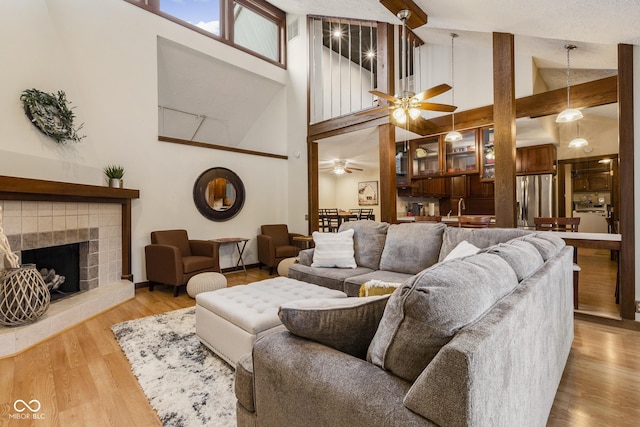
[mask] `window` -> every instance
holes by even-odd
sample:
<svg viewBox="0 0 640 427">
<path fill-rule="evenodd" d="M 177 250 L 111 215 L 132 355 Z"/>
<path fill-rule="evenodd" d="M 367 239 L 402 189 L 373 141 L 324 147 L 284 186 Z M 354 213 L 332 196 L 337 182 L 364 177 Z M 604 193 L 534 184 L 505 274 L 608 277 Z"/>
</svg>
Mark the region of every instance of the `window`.
<svg viewBox="0 0 640 427">
<path fill-rule="evenodd" d="M 286 65 L 284 50 L 285 26 L 286 16 L 284 12 L 271 5 L 263 0 L 124 0 L 130 3 L 199 32 L 232 45 L 278 65 L 282 66 Z"/>
<path fill-rule="evenodd" d="M 218 36 L 220 35 L 220 2 L 217 0 L 160 0 L 160 10 L 179 19 Z"/>
<path fill-rule="evenodd" d="M 238 3 L 234 3 L 234 43 L 249 49 L 266 57 L 274 61 L 278 61 L 279 51 L 278 24 L 266 18 Z"/>
</svg>

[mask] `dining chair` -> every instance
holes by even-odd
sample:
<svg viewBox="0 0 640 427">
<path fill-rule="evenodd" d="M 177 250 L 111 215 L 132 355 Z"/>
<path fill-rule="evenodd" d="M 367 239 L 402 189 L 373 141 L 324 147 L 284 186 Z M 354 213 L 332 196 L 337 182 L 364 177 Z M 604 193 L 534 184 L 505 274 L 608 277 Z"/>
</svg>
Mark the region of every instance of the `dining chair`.
<svg viewBox="0 0 640 427">
<path fill-rule="evenodd" d="M 367 220 L 372 219 L 373 213 L 373 209 L 371 208 L 367 208 L 369 209 L 359 209 L 358 215 L 358 219 L 361 220 Z"/>
<path fill-rule="evenodd" d="M 491 216 L 459 216 L 458 221 L 458 227 L 465 228 L 488 228 L 491 220 Z"/>
<path fill-rule="evenodd" d="M 435 216 L 415 216 L 414 218 L 415 222 L 441 222 L 442 217 L 438 215 L 433 215 Z"/>
<path fill-rule="evenodd" d="M 557 231 L 578 232 L 580 221 L 580 217 L 534 217 L 534 225 L 536 230 L 541 231 Z"/>
<path fill-rule="evenodd" d="M 319 231 L 324 232 L 328 232 L 329 230 L 329 224 L 327 216 L 325 209 L 319 209 Z"/>
<path fill-rule="evenodd" d="M 534 223 L 536 231 L 576 232 L 578 232 L 580 217 L 534 217 Z M 580 266 L 577 264 L 578 258 L 577 248 L 574 247 L 573 262 L 573 278 L 574 300 L 574 309 L 578 309 L 579 305 L 578 290 L 579 292 L 579 273 L 581 270 Z"/>
<path fill-rule="evenodd" d="M 337 232 L 340 224 L 340 221 L 337 208 L 325 208 L 324 211 L 327 222 L 327 231 L 332 232 Z"/>
</svg>

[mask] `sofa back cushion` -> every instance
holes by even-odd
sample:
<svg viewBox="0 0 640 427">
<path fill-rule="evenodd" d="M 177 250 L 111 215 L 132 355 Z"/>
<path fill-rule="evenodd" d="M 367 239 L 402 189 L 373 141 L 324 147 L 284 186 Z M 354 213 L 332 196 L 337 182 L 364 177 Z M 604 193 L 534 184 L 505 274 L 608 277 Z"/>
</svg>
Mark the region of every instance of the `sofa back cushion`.
<svg viewBox="0 0 640 427">
<path fill-rule="evenodd" d="M 563 239 L 553 234 L 553 232 L 537 232 L 539 233 L 529 234 L 518 238 L 518 240 L 526 241 L 534 246 L 540 254 L 545 262 L 549 259 L 557 255 L 566 245 Z"/>
<path fill-rule="evenodd" d="M 375 270 L 379 269 L 380 260 L 383 250 L 389 224 L 384 222 L 378 222 L 367 220 L 360 221 L 349 221 L 342 224 L 339 231 L 354 229 L 354 240 L 355 260 L 357 265 Z"/>
<path fill-rule="evenodd" d="M 410 279 L 392 294 L 386 307 L 382 319 L 368 350 L 367 359 L 374 364 L 400 377 L 413 382 L 438 352 L 453 336 L 458 330 L 480 318 L 500 299 L 511 292 L 518 284 L 516 274 L 506 261 L 494 254 L 482 253 L 470 257 L 454 259 L 445 263 L 439 263 Z"/>
<path fill-rule="evenodd" d="M 442 236 L 446 225 L 442 223 L 409 223 L 389 225 L 387 236 L 380 262 L 380 270 L 384 270 L 410 274 L 416 274 L 438 262 L 438 257 L 442 243 Z"/>
<path fill-rule="evenodd" d="M 515 272 L 519 282 L 527 278 L 536 271 L 543 265 L 544 261 L 537 249 L 530 243 L 517 239 L 513 239 L 508 242 L 495 245 L 486 249 L 485 251 L 499 256 L 507 262 Z"/>
<path fill-rule="evenodd" d="M 483 249 L 499 243 L 503 243 L 515 238 L 534 233 L 533 231 L 508 228 L 495 228 L 473 229 L 453 227 L 447 227 L 444 232 L 441 250 L 439 256 L 438 261 L 442 262 L 444 259 L 461 241 L 465 240 L 469 243 L 479 248 Z"/>
</svg>

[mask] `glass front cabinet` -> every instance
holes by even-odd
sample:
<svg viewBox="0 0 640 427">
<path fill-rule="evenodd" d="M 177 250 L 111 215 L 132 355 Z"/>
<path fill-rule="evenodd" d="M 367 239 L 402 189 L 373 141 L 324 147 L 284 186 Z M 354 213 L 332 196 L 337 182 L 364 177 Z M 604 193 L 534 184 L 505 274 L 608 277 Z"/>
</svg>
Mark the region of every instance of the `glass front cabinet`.
<svg viewBox="0 0 640 427">
<path fill-rule="evenodd" d="M 440 176 L 442 172 L 440 150 L 440 140 L 438 136 L 414 141 L 412 146 L 413 150 L 413 177 L 419 177 Z"/>
<path fill-rule="evenodd" d="M 494 181 L 495 175 L 495 162 L 494 139 L 494 128 L 485 128 L 481 130 L 481 145 L 482 149 L 481 158 L 481 166 L 480 181 Z"/>
<path fill-rule="evenodd" d="M 462 132 L 463 139 L 455 142 L 444 142 L 445 165 L 444 172 L 448 175 L 456 175 L 474 173 L 478 173 L 477 138 L 477 134 L 476 129 Z"/>
</svg>

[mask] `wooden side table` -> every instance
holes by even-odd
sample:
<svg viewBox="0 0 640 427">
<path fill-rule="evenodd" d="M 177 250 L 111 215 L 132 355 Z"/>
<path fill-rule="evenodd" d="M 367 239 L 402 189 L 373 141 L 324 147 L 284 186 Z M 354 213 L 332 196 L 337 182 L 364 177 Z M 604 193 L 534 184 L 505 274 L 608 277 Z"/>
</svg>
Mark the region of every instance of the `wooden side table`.
<svg viewBox="0 0 640 427">
<path fill-rule="evenodd" d="M 235 266 L 236 270 L 241 266 L 246 276 L 247 272 L 243 258 L 243 254 L 247 243 L 250 240 L 247 238 L 242 238 L 232 237 L 230 238 L 220 238 L 212 239 L 210 240 L 220 246 L 226 244 L 235 244 L 236 248 L 238 252 L 238 260 Z"/>
<path fill-rule="evenodd" d="M 305 247 L 303 248 L 308 249 L 312 247 L 313 247 L 314 242 L 312 236 L 295 236 L 291 239 L 294 241 L 303 243 Z"/>
</svg>

